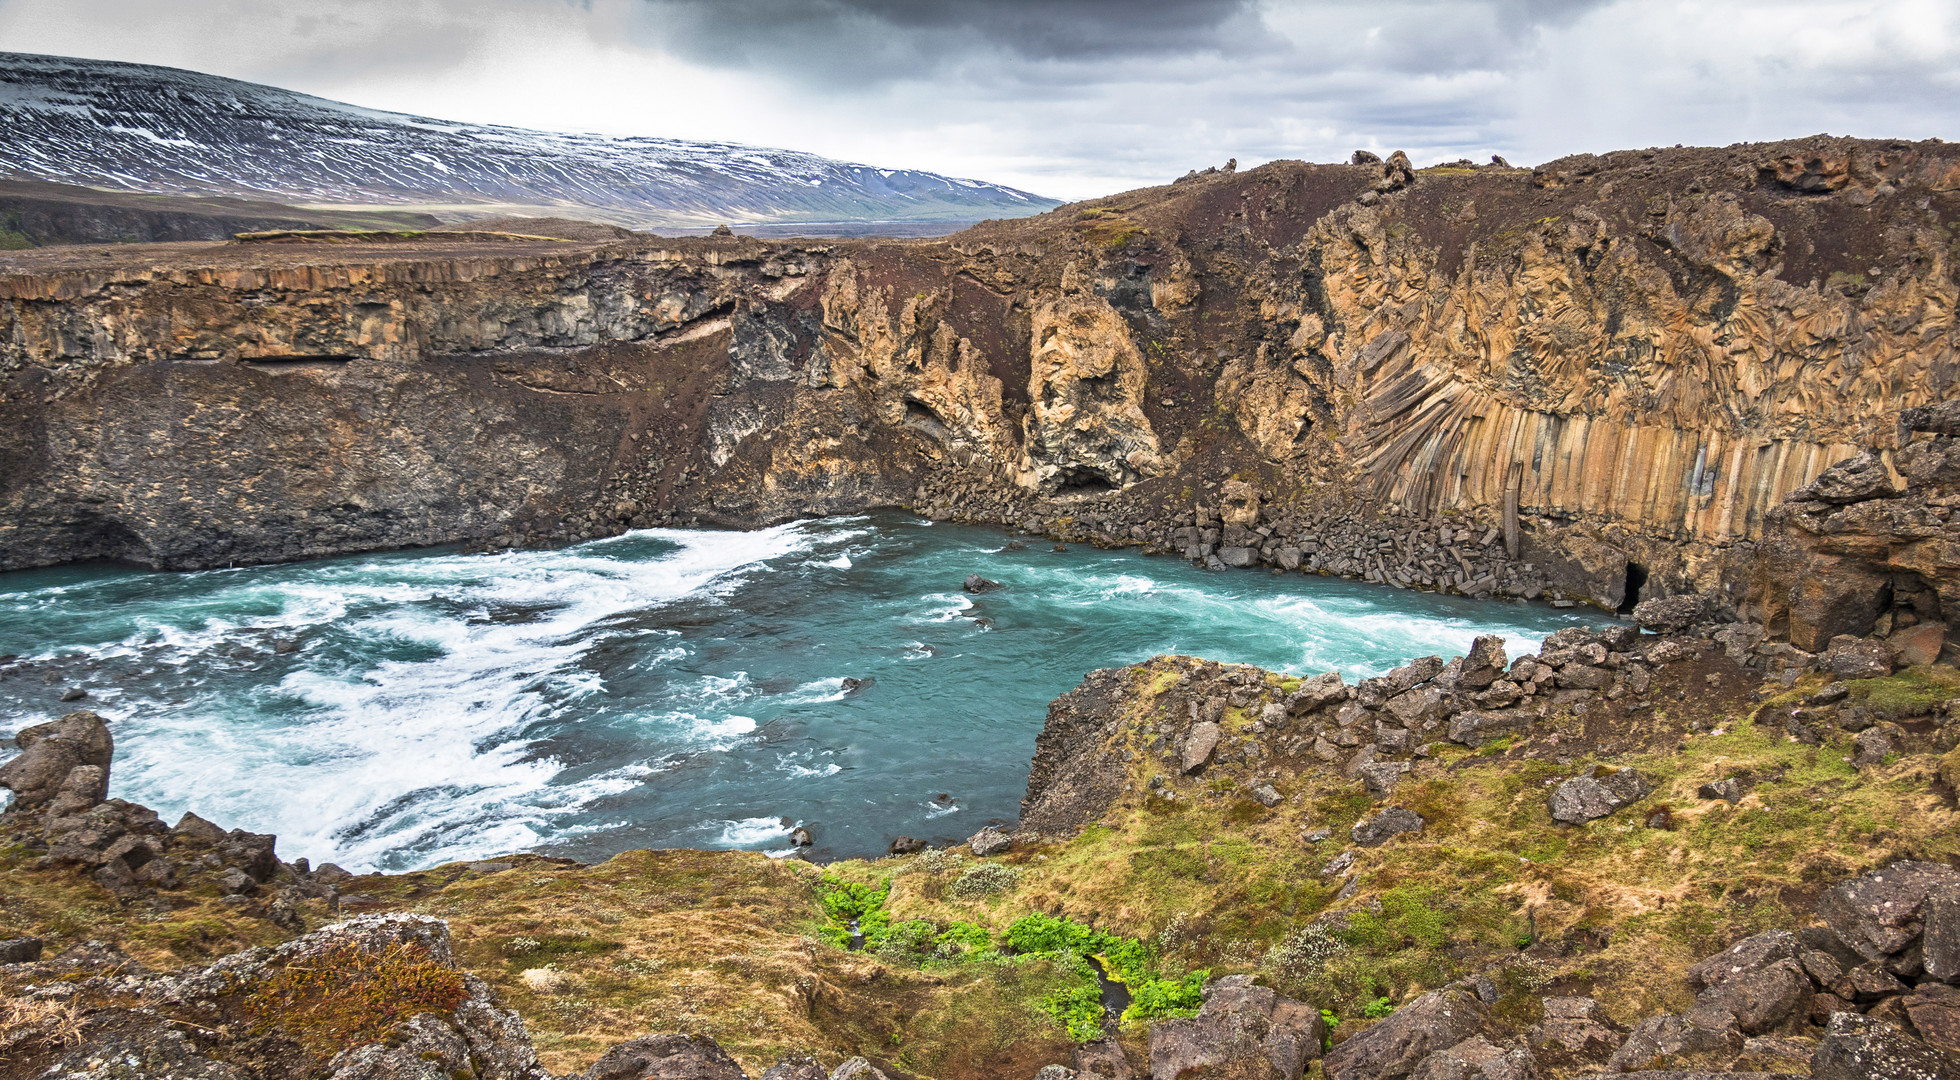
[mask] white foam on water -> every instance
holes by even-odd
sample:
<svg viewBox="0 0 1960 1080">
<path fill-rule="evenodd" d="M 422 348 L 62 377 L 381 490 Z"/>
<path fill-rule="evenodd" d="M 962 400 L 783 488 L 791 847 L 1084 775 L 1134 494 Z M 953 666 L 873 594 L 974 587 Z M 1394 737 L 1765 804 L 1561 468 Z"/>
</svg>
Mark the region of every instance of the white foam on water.
<svg viewBox="0 0 1960 1080">
<path fill-rule="evenodd" d="M 962 593 L 931 593 L 921 598 L 930 605 L 918 616 L 928 622 L 949 622 L 961 617 L 974 606 L 973 601 Z"/>
<path fill-rule="evenodd" d="M 755 817 L 737 820 L 707 823 L 703 828 L 721 827 L 713 842 L 717 846 L 725 848 L 751 848 L 788 839 L 794 826 L 785 826 L 780 817 Z"/>
<path fill-rule="evenodd" d="M 599 675 L 578 665 L 609 619 L 680 600 L 723 594 L 740 583 L 745 568 L 811 548 L 817 540 L 797 523 L 750 533 L 652 531 L 675 550 L 632 560 L 608 558 L 604 542 L 561 551 L 331 564 L 250 585 L 254 603 L 283 596 L 277 614 L 252 622 L 359 643 L 359 649 L 310 650 L 283 680 L 253 692 L 300 707 L 279 712 L 240 710 L 206 697 L 134 711 L 117 722 L 116 793 L 172 815 L 187 810 L 240 827 L 280 834 L 282 853 L 369 870 L 391 855 L 420 864 L 525 849 L 558 830 L 551 822 L 598 798 L 630 789 L 653 769 L 617 770 L 574 783 L 557 783 L 561 762 L 535 752 L 524 731 L 605 690 Z M 192 628 L 156 626 L 133 648 L 189 663 L 229 647 L 239 626 L 212 619 Z M 709 748 L 753 734 L 757 721 L 740 715 L 695 720 L 694 737 Z M 702 692 L 724 702 L 754 695 L 745 673 L 705 677 Z M 501 623 L 482 614 L 527 608 L 527 618 Z M 351 660 L 379 651 L 400 658 Z"/>
<path fill-rule="evenodd" d="M 798 686 L 792 691 L 777 696 L 775 700 L 782 704 L 818 704 L 843 700 L 849 694 L 844 688 L 844 676 L 812 681 Z"/>
<path fill-rule="evenodd" d="M 953 803 L 941 803 L 934 801 L 929 801 L 923 804 L 926 819 L 934 819 L 960 812 L 960 807 Z"/>
<path fill-rule="evenodd" d="M 794 778 L 821 778 L 835 775 L 842 771 L 842 766 L 833 761 L 815 764 L 815 759 L 819 754 L 828 755 L 830 751 L 820 751 L 810 755 L 811 764 L 804 764 L 798 761 L 796 754 L 781 754 L 778 758 L 778 770 Z"/>
</svg>

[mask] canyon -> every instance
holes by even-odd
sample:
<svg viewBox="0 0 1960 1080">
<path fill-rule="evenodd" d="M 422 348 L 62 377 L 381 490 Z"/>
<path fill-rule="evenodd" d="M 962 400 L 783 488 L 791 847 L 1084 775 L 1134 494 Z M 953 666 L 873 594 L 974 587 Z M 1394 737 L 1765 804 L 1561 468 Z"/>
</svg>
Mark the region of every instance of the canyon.
<svg viewBox="0 0 1960 1080">
<path fill-rule="evenodd" d="M 1813 651 L 1898 609 L 1947 618 L 1945 506 L 1924 504 L 1911 536 L 1878 521 L 1836 525 L 1832 543 L 1781 506 L 1834 465 L 1870 455 L 1886 496 L 1907 492 L 1897 459 L 1920 439 L 1900 415 L 1939 402 L 1955 380 L 1955 216 L 1960 207 L 1960 154 L 1946 144 L 1815 138 L 1784 143 L 1575 156 L 1540 166 L 1276 163 L 1244 172 L 1224 170 L 933 240 L 770 242 L 736 236 L 559 241 L 409 233 L 391 243 L 259 242 L 47 249 L 0 256 L 0 567 L 17 568 L 97 557 L 187 569 L 456 542 L 483 546 L 560 542 L 658 523 L 758 524 L 885 505 L 1107 544 L 1138 544 L 1225 564 L 1337 573 L 1410 587 L 1628 608 L 1638 599 L 1694 592 Z"/>
<path fill-rule="evenodd" d="M 1600 609 L 1514 659 L 1498 634 L 1356 680 L 1171 655 L 1095 671 L 1049 706 L 1016 824 L 941 847 L 900 836 L 888 856 L 816 865 L 743 851 L 628 850 L 594 865 L 531 854 L 364 875 L 276 852 L 276 838 L 108 797 L 114 723 L 85 710 L 24 731 L 0 778 L 15 794 L 0 822 L 0 1074 L 375 1077 L 795 1078 L 1449 1080 L 1815 1076 L 1926 1080 L 1960 1071 L 1960 680 L 1948 631 L 1960 613 L 1960 405 L 1954 405 L 1960 153 L 1948 144 L 1826 138 L 1414 169 L 1404 155 L 1196 171 L 1177 182 L 929 239 L 765 241 L 728 232 L 676 240 L 553 222 L 364 234 L 276 231 L 226 241 L 0 253 L 0 570 L 102 559 L 181 571 L 450 544 L 475 552 L 556 547 L 656 526 L 748 528 L 877 508 L 1191 560 L 1216 571 L 1348 576 L 1392 587 Z"/>
</svg>

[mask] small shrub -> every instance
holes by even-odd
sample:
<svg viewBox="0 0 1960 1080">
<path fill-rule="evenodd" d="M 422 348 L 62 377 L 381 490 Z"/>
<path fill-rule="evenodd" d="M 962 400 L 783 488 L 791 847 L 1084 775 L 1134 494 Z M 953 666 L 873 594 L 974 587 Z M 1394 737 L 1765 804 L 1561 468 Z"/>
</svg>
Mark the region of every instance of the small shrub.
<svg viewBox="0 0 1960 1080">
<path fill-rule="evenodd" d="M 1019 870 L 996 863 L 982 863 L 969 868 L 950 886 L 949 892 L 954 898 L 966 900 L 984 899 L 1010 892 L 1019 883 Z"/>
<path fill-rule="evenodd" d="M 1297 993 L 1303 992 L 1318 981 L 1327 962 L 1347 951 L 1348 945 L 1340 939 L 1324 923 L 1314 923 L 1293 932 L 1266 952 L 1259 967 L 1275 987 Z"/>
<path fill-rule="evenodd" d="M 1381 1019 L 1387 1017 L 1395 1011 L 1395 1007 L 1390 998 L 1384 996 L 1376 998 L 1366 1003 L 1363 1008 L 1363 1017 L 1369 1019 Z"/>
</svg>

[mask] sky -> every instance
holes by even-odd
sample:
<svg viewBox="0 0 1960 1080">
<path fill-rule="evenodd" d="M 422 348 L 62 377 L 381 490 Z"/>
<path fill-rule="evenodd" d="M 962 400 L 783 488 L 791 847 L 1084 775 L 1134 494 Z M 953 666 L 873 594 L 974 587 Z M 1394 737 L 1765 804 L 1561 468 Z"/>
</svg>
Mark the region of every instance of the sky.
<svg viewBox="0 0 1960 1080">
<path fill-rule="evenodd" d="M 0 0 L 0 49 L 169 65 L 284 87 L 365 106 L 442 118 L 559 130 L 741 141 L 888 167 L 917 168 L 1004 183 L 1058 198 L 1083 198 L 1156 183 L 1235 157 L 1243 168 L 1276 158 L 1342 161 L 1355 149 L 1406 150 L 1418 165 L 1466 157 L 1533 164 L 1571 153 L 1685 143 L 1716 144 L 1829 134 L 1960 140 L 1960 0 L 1378 0 L 309 0 Z"/>
</svg>

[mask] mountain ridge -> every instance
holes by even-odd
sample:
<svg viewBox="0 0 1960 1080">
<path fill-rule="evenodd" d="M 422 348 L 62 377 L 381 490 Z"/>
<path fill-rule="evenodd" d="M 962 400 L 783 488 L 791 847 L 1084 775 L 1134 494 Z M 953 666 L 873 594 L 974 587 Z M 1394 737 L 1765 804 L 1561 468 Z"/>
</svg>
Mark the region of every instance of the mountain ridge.
<svg viewBox="0 0 1960 1080">
<path fill-rule="evenodd" d="M 566 133 L 449 121 L 370 109 L 269 86 L 169 67 L 0 52 L 0 118 L 12 136 L 0 149 L 0 175 L 84 186 L 177 195 L 244 197 L 325 206 L 374 206 L 421 210 L 454 220 L 539 209 L 641 229 L 863 220 L 960 222 L 1041 212 L 1060 203 L 1017 189 L 917 170 L 887 169 L 792 151 L 733 143 Z"/>
</svg>

